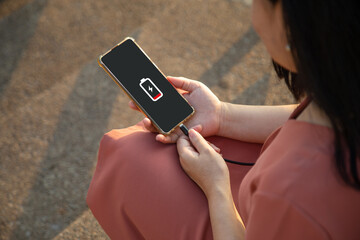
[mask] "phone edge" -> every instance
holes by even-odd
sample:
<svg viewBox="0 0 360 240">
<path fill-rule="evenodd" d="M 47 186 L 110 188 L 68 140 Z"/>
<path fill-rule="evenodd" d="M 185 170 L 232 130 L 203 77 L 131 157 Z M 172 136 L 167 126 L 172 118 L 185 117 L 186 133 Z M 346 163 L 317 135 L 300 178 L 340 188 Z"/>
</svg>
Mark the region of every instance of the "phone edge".
<svg viewBox="0 0 360 240">
<path fill-rule="evenodd" d="M 192 109 L 192 113 L 190 113 L 187 117 L 172 128 L 169 132 L 164 132 L 161 128 L 162 133 L 167 135 L 174 131 L 176 128 L 177 127 L 183 123 L 191 117 L 195 112 L 195 110 L 187 100 L 178 92 L 177 92 L 180 96 L 181 97 L 187 102 Z M 143 53 L 150 61 L 163 76 L 168 82 L 166 75 L 165 77 L 165 75 L 160 69 L 152 60 L 141 47 L 137 43 L 134 38 L 128 37 L 121 42 L 121 43 L 127 40 L 128 39 L 132 40 Z M 170 81 L 169 83 L 172 85 Z M 173 87 L 176 89 L 174 86 Z"/>
<path fill-rule="evenodd" d="M 99 56 L 98 61 L 99 66 L 104 69 L 104 70 L 112 79 L 125 93 L 132 100 L 133 100 L 136 105 L 143 114 L 151 120 L 152 124 L 156 127 L 159 132 L 165 135 L 169 135 L 170 134 L 180 125 L 189 119 L 195 113 L 195 109 L 190 104 L 179 92 L 177 92 L 189 105 L 191 107 L 192 111 L 185 119 L 181 121 L 170 130 L 170 131 L 166 132 L 162 129 L 158 125 L 151 117 L 141 106 L 136 100 L 121 83 L 103 63 L 101 60 L 101 58 L 112 50 L 119 45 L 128 40 L 131 40 L 143 53 L 150 61 L 163 76 L 167 81 L 167 77 L 164 74 L 158 67 L 145 52 L 137 43 L 134 38 L 128 37 L 126 37 L 126 38 L 114 46 L 106 52 L 103 54 Z M 170 81 L 169 83 L 172 85 Z M 176 89 L 174 86 L 173 87 Z"/>
</svg>

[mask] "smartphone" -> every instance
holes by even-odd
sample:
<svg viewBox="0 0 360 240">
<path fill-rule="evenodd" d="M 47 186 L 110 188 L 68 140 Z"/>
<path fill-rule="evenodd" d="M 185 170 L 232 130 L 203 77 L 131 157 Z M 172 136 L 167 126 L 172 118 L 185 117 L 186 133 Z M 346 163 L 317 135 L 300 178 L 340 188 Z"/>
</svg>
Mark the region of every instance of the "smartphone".
<svg viewBox="0 0 360 240">
<path fill-rule="evenodd" d="M 185 121 L 195 113 L 194 109 L 187 101 L 172 85 L 152 61 L 140 47 L 133 38 L 127 38 L 99 57 L 98 63 L 125 92 L 134 102 L 143 113 L 149 118 L 161 134 L 169 134 L 179 125 Z"/>
</svg>

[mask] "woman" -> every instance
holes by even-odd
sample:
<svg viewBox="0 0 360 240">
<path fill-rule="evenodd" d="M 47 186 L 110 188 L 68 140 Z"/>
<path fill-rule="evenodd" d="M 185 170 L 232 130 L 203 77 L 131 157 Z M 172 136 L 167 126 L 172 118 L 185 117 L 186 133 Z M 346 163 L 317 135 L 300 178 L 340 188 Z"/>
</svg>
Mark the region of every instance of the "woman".
<svg viewBox="0 0 360 240">
<path fill-rule="evenodd" d="M 206 86 L 199 82 L 183 78 L 167 78 L 178 88 L 187 92 L 184 96 L 195 108 L 198 113 L 186 124 L 191 127 L 188 138 L 178 132 L 166 136 L 159 134 L 155 136 L 157 141 L 152 141 L 153 135 L 143 130 L 138 126 L 108 133 L 101 142 L 98 165 L 89 190 L 87 201 L 96 218 L 111 238 L 134 239 L 360 239 L 360 182 L 359 178 L 360 132 L 360 63 L 358 59 L 360 55 L 360 19 L 353 1 L 341 1 L 254 0 L 252 19 L 255 28 L 270 54 L 279 77 L 284 79 L 295 98 L 303 102 L 294 110 L 295 106 L 242 106 L 220 102 Z M 219 152 L 237 161 L 257 161 L 248 173 L 249 167 L 226 164 Z M 142 123 L 147 130 L 155 131 L 149 119 L 144 119 Z M 216 145 L 209 144 L 203 137 L 214 135 L 221 136 L 206 139 Z M 142 151 L 126 151 L 135 145 Z M 264 143 L 259 157 L 259 144 L 250 143 Z M 158 143 L 176 143 L 176 147 L 170 144 L 162 145 Z M 184 174 L 181 167 L 193 181 Z M 136 110 L 134 103 L 129 105 Z"/>
</svg>

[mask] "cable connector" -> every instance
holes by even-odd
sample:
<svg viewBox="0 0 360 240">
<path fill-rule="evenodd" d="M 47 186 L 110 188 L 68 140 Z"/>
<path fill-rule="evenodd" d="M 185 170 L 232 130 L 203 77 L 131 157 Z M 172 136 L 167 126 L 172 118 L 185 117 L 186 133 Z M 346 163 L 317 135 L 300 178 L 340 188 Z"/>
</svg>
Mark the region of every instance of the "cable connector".
<svg viewBox="0 0 360 240">
<path fill-rule="evenodd" d="M 189 130 L 184 124 L 180 124 L 179 126 L 181 130 L 185 135 L 189 137 L 189 132 L 188 134 Z"/>
</svg>

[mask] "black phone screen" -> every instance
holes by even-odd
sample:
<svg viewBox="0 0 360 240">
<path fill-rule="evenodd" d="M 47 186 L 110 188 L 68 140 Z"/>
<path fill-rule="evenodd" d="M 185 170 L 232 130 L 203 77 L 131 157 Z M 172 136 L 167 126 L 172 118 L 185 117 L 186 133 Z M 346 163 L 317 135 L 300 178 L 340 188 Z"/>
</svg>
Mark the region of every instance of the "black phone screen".
<svg viewBox="0 0 360 240">
<path fill-rule="evenodd" d="M 119 45 L 115 47 L 99 59 L 102 63 L 118 82 L 122 85 L 124 89 L 137 103 L 145 114 L 166 134 L 192 114 L 194 110 L 182 96 L 177 91 L 158 69 L 136 44 L 133 40 L 127 39 Z"/>
</svg>

